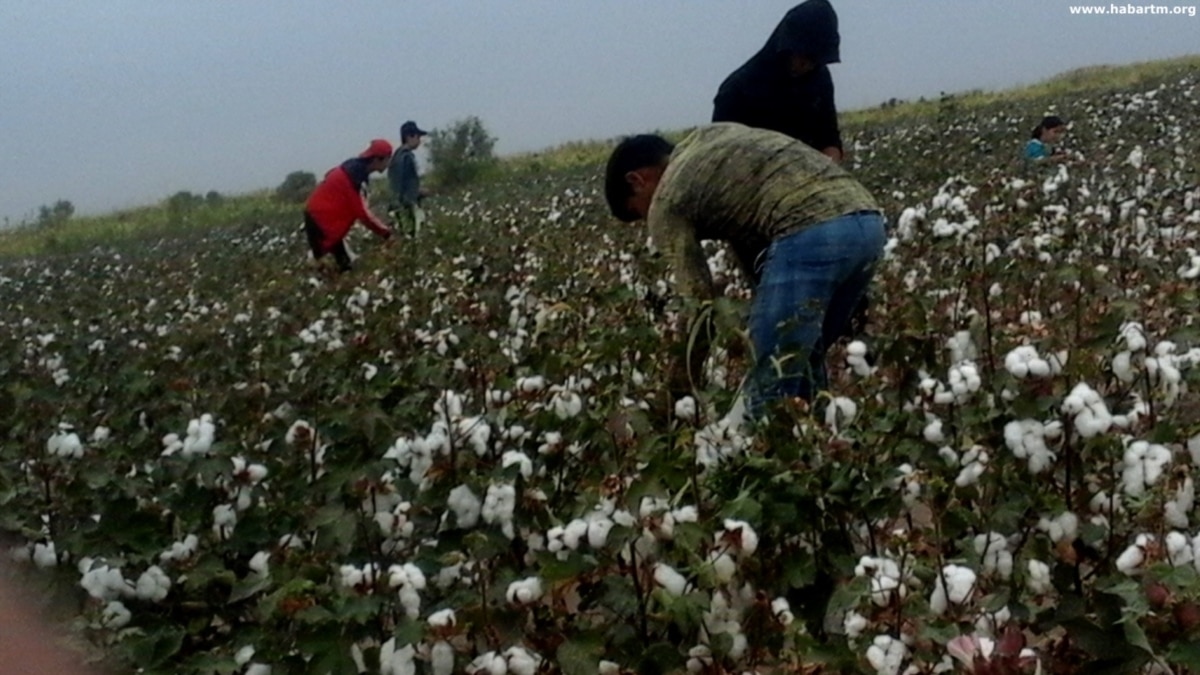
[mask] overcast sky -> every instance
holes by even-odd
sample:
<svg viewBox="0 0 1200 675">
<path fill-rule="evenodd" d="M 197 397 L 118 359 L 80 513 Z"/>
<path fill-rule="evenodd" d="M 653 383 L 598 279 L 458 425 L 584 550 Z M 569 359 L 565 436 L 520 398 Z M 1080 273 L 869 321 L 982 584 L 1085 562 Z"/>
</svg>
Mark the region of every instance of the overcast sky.
<svg viewBox="0 0 1200 675">
<path fill-rule="evenodd" d="M 504 153 L 538 149 L 569 140 L 602 138 L 658 128 L 672 129 L 708 121 L 714 90 L 725 76 L 760 48 L 792 0 L 252 0 L 3 0 L 0 4 L 0 222 L 30 217 L 41 204 L 69 198 L 83 214 L 154 202 L 181 190 L 235 192 L 275 186 L 293 169 L 321 173 L 358 151 L 373 137 L 396 139 L 400 123 L 412 117 L 428 130 L 472 114 L 480 116 Z M 841 110 L 877 105 L 884 100 L 1029 83 L 1079 66 L 1173 57 L 1200 51 L 1200 16 L 1073 16 L 1067 8 L 1073 0 L 833 0 L 840 17 L 843 62 L 832 68 Z"/>
</svg>

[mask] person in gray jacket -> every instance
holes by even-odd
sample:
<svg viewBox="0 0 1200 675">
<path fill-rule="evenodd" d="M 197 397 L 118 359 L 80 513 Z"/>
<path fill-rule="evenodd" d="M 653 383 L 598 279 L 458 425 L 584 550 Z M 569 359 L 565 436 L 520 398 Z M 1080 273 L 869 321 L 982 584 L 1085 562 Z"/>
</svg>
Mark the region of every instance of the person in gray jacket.
<svg viewBox="0 0 1200 675">
<path fill-rule="evenodd" d="M 405 121 L 400 130 L 401 144 L 392 157 L 387 170 L 388 180 L 393 196 L 391 215 L 397 221 L 399 230 L 416 236 L 425 219 L 420 203 L 426 193 L 421 187 L 414 151 L 420 146 L 422 137 L 428 133 L 419 128 L 415 121 Z"/>
</svg>

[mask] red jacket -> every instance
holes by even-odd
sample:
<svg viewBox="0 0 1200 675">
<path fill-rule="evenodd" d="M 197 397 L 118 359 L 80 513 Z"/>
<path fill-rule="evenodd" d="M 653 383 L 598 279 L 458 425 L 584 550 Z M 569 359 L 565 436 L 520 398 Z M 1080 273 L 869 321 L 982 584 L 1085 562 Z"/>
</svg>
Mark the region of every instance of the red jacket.
<svg viewBox="0 0 1200 675">
<path fill-rule="evenodd" d="M 369 174 L 364 159 L 351 159 L 328 172 L 307 200 L 306 209 L 323 234 L 320 245 L 321 253 L 326 253 L 346 236 L 356 220 L 361 221 L 379 236 L 386 238 L 392 234 L 391 229 L 370 212 L 360 191 Z"/>
</svg>

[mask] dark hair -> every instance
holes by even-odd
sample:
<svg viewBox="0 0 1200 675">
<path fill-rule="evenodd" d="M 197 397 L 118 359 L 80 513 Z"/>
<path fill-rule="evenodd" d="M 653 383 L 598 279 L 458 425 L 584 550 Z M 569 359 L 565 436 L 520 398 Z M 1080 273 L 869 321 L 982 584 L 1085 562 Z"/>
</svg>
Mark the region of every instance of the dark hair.
<svg viewBox="0 0 1200 675">
<path fill-rule="evenodd" d="M 649 134 L 642 134 L 624 138 L 614 149 L 608 160 L 605 175 L 605 196 L 610 210 L 614 217 L 623 222 L 632 222 L 638 220 L 639 216 L 628 209 L 628 201 L 632 194 L 632 189 L 626 178 L 627 173 L 643 168 L 663 165 L 667 162 L 674 149 L 673 145 L 661 136 Z"/>
<path fill-rule="evenodd" d="M 1032 132 L 1032 139 L 1040 139 L 1041 134 L 1047 130 L 1065 126 L 1065 122 L 1062 118 L 1052 115 L 1043 118 L 1040 123 L 1036 126 Z"/>
</svg>

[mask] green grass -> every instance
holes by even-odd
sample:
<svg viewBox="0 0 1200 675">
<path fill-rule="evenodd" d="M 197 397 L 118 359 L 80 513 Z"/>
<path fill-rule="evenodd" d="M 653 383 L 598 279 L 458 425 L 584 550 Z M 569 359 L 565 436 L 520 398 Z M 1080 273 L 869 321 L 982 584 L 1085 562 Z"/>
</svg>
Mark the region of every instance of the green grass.
<svg viewBox="0 0 1200 675">
<path fill-rule="evenodd" d="M 202 228 L 255 221 L 278 222 L 297 217 L 298 206 L 274 200 L 269 190 L 228 197 L 218 206 L 201 205 L 184 213 L 173 212 L 168 202 L 96 216 L 77 217 L 54 227 L 25 225 L 0 234 L 0 259 L 71 252 L 140 237 L 155 237 Z M 1069 95 L 1094 91 L 1131 89 L 1200 68 L 1200 54 L 1178 58 L 1117 66 L 1099 65 L 1072 70 L 1031 85 L 994 92 L 970 91 L 947 96 L 959 112 L 997 105 L 1018 106 L 1036 116 L 1041 108 Z M 494 174 L 498 178 L 515 178 L 602 165 L 612 143 L 612 139 L 574 141 L 544 150 L 502 157 Z M 892 106 L 846 111 L 840 115 L 846 131 L 926 117 L 935 119 L 945 100 L 904 101 Z M 682 130 L 666 134 L 678 137 Z"/>
</svg>

